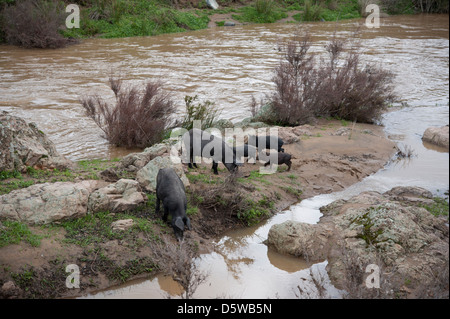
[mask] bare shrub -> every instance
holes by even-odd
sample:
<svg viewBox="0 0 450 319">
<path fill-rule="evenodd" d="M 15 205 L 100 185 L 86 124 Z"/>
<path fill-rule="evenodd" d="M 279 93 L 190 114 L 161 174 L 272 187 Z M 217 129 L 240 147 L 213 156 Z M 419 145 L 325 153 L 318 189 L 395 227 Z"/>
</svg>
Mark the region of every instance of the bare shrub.
<svg viewBox="0 0 450 319">
<path fill-rule="evenodd" d="M 178 282 L 184 290 L 183 298 L 187 299 L 191 299 L 199 286 L 206 281 L 208 274 L 200 270 L 195 260 L 198 256 L 197 250 L 193 244 L 185 240 L 177 242 L 173 242 L 169 238 L 165 238 L 163 243 L 157 244 L 154 248 L 155 257 L 160 269 L 168 275 L 172 277 L 174 281 Z"/>
<path fill-rule="evenodd" d="M 64 3 L 53 0 L 40 1 L 36 0 L 18 0 L 14 6 L 9 6 L 4 8 L 1 19 L 5 36 L 6 42 L 15 45 L 22 46 L 28 48 L 58 48 L 63 47 L 76 41 L 65 38 L 58 31 L 64 24 L 66 16 Z"/>
<path fill-rule="evenodd" d="M 148 147 L 162 140 L 166 130 L 171 122 L 171 115 L 175 112 L 176 108 L 169 93 L 163 92 L 161 82 L 148 81 L 145 85 L 143 92 L 135 86 L 124 88 L 122 80 L 111 77 L 109 78 L 110 86 L 115 95 L 116 102 L 114 106 L 110 105 L 97 95 L 82 98 L 80 101 L 86 112 L 86 115 L 95 121 L 95 122 L 103 131 L 107 140 L 111 143 L 118 146 L 133 147 Z"/>
<path fill-rule="evenodd" d="M 347 40 L 339 40 L 335 34 L 325 48 L 328 56 L 318 61 L 308 52 L 311 46 L 310 36 L 306 35 L 301 35 L 283 44 L 279 48 L 283 55 L 279 65 L 275 70 L 275 75 L 273 79 L 276 89 L 272 96 L 272 108 L 277 117 L 276 122 L 283 125 L 299 125 L 308 123 L 317 116 L 329 116 L 354 121 L 372 123 L 377 119 L 388 104 L 394 100 L 392 81 L 394 77 L 392 73 L 374 65 L 363 65 L 360 61 L 360 44 L 356 41 L 349 46 Z"/>
</svg>

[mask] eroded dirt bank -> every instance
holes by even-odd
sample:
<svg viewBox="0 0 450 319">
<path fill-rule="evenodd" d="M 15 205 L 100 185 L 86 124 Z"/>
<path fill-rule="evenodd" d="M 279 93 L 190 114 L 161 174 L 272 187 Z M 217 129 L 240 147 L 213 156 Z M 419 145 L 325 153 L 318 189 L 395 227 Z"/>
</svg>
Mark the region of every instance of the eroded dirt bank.
<svg viewBox="0 0 450 319">
<path fill-rule="evenodd" d="M 285 151 L 293 156 L 291 171 L 287 171 L 285 165 L 280 166 L 277 173 L 269 175 L 259 175 L 259 169 L 263 164 L 245 164 L 231 188 L 226 188 L 222 193 L 222 202 L 216 205 L 213 198 L 205 197 L 223 186 L 228 174 L 222 165 L 218 176 L 213 175 L 209 164 L 202 164 L 198 170 L 184 170 L 190 181 L 189 191 L 193 230 L 186 233 L 186 238 L 193 243 L 202 254 L 213 249 L 212 240 L 228 229 L 243 227 L 255 221 L 251 214 L 245 219 L 236 216 L 240 206 L 234 201 L 250 199 L 259 206 L 249 207 L 249 212 L 260 211 L 259 220 L 269 217 L 271 213 L 281 210 L 298 201 L 315 195 L 339 191 L 359 181 L 383 167 L 392 157 L 396 151 L 395 144 L 386 138 L 382 127 L 364 124 L 356 124 L 332 120 L 319 120 L 316 125 L 279 129 L 286 142 Z M 72 297 L 107 288 L 128 280 L 153 275 L 160 271 L 153 259 L 153 244 L 165 240 L 175 241 L 171 227 L 161 222 L 160 217 L 154 214 L 154 197 L 150 193 L 146 204 L 124 214 L 104 214 L 62 227 L 58 223 L 44 227 L 30 227 L 31 232 L 43 236 L 37 248 L 25 241 L 0 248 L 0 286 L 5 286 L 1 291 L 4 298 L 51 298 Z M 80 289 L 67 289 L 65 266 L 76 263 L 80 269 Z M 109 227 L 112 221 L 126 218 L 135 218 L 138 226 L 124 232 L 112 232 Z M 235 197 L 238 192 L 240 197 Z"/>
</svg>

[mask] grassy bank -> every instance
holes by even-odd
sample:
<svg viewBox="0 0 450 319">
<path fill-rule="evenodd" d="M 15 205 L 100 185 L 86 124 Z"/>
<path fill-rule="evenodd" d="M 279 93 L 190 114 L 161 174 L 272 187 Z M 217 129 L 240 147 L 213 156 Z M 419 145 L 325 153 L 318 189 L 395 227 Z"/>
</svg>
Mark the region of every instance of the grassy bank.
<svg viewBox="0 0 450 319">
<path fill-rule="evenodd" d="M 56 47 L 70 44 L 65 39 L 79 39 L 93 37 L 111 38 L 155 35 L 207 28 L 212 14 L 231 13 L 233 19 L 242 23 L 272 23 L 291 16 L 296 22 L 319 21 L 335 21 L 361 17 L 368 2 L 364 0 L 275 0 L 218 0 L 220 7 L 217 11 L 207 7 L 206 0 L 179 1 L 165 0 L 69 0 L 50 2 L 54 0 L 37 1 L 33 0 L 0 0 L 0 41 L 27 47 Z M 439 13 L 448 12 L 448 2 L 437 0 L 398 1 L 378 0 L 383 10 L 390 14 L 410 14 L 418 12 Z M 80 6 L 80 28 L 58 29 L 62 25 L 69 14 L 64 9 L 70 2 Z"/>
</svg>

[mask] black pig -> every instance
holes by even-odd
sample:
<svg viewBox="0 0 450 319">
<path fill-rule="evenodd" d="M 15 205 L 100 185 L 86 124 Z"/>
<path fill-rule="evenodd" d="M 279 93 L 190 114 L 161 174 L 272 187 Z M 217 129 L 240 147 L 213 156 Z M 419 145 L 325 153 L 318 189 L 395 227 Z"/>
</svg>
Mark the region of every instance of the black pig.
<svg viewBox="0 0 450 319">
<path fill-rule="evenodd" d="M 199 129 L 194 128 L 187 132 L 183 136 L 183 140 L 185 147 L 185 151 L 189 151 L 189 167 L 192 168 L 192 164 L 197 167 L 194 161 L 194 155 L 201 155 L 202 157 L 211 158 L 213 161 L 212 169 L 217 176 L 218 172 L 218 162 L 222 162 L 230 173 L 235 173 L 242 164 L 236 162 L 236 157 L 232 148 L 225 143 L 222 138 L 213 135 Z"/>
<path fill-rule="evenodd" d="M 292 163 L 291 160 L 292 156 L 290 154 L 286 153 L 278 152 L 278 160 L 277 165 L 286 164 L 288 167 L 287 171 L 290 171 Z M 270 161 L 269 160 L 268 162 L 263 165 L 265 166 L 271 165 Z"/>
<path fill-rule="evenodd" d="M 256 164 L 256 161 L 258 158 L 257 148 L 251 145 L 245 144 L 243 145 L 232 148 L 235 154 L 237 159 L 240 160 L 242 156 L 243 157 L 248 159 L 249 163 L 251 158 L 253 161 L 252 163 Z"/>
<path fill-rule="evenodd" d="M 270 136 L 256 136 L 250 135 L 248 140 L 248 144 L 257 147 L 260 152 L 264 149 L 275 149 L 279 152 L 284 152 L 284 148 L 281 147 L 284 143 L 284 142 L 280 137 L 274 136 L 268 135 Z"/>
<path fill-rule="evenodd" d="M 191 231 L 190 219 L 186 216 L 187 202 L 184 185 L 176 173 L 173 168 L 161 168 L 157 175 L 156 198 L 156 214 L 159 214 L 160 208 L 160 201 L 163 201 L 164 213 L 162 218 L 166 223 L 169 212 L 172 217 L 172 227 L 175 233 L 175 237 L 179 240 L 183 239 L 183 236 L 185 228 Z"/>
</svg>

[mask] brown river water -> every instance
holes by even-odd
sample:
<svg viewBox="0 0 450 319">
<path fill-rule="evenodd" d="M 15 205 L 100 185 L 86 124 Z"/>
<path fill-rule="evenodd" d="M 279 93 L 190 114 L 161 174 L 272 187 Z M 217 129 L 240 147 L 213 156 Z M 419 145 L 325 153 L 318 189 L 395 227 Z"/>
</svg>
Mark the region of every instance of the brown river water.
<svg viewBox="0 0 450 319">
<path fill-rule="evenodd" d="M 120 157 L 132 151 L 111 146 L 101 137 L 101 130 L 90 120 L 85 117 L 78 101 L 81 96 L 97 93 L 106 97 L 113 97 L 107 82 L 111 72 L 119 74 L 129 83 L 138 83 L 150 79 L 162 79 L 166 89 L 172 92 L 179 107 L 179 117 L 183 114 L 185 95 L 198 95 L 200 99 L 214 101 L 222 110 L 222 116 L 235 122 L 249 116 L 248 105 L 253 94 L 258 99 L 271 91 L 273 70 L 279 60 L 278 43 L 294 35 L 299 26 L 295 24 L 266 24 L 218 28 L 168 35 L 115 39 L 90 39 L 71 47 L 55 50 L 26 50 L 0 44 L 0 111 L 5 110 L 34 122 L 54 141 L 59 151 L 73 160 Z M 230 232 L 217 239 L 216 251 L 202 256 L 197 260 L 202 270 L 209 272 L 208 281 L 198 288 L 195 298 L 299 298 L 297 286 L 301 286 L 307 297 L 319 297 L 310 278 L 321 274 L 325 279 L 326 297 L 339 298 L 342 294 L 326 281 L 326 262 L 310 266 L 303 260 L 278 254 L 262 244 L 271 225 L 290 219 L 316 224 L 320 217 L 319 207 L 340 198 L 347 198 L 365 190 L 385 191 L 395 186 L 422 186 L 439 195 L 449 188 L 449 153 L 422 143 L 421 135 L 428 126 L 449 124 L 449 15 L 415 15 L 384 18 L 379 29 L 360 28 L 365 61 L 378 63 L 396 73 L 395 84 L 400 100 L 409 106 L 385 114 L 382 123 L 388 136 L 400 145 L 412 147 L 416 155 L 408 162 L 391 163 L 377 173 L 342 192 L 318 196 L 305 200 L 255 227 Z M 176 298 L 180 292 L 176 284 L 169 278 L 158 276 L 152 279 L 131 282 L 124 285 L 86 296 L 86 298 L 163 298 L 168 294 Z M 338 23 L 315 23 L 301 25 L 309 30 L 314 40 L 313 52 L 323 52 L 324 44 L 336 30 L 338 37 L 349 37 L 362 20 L 351 20 Z"/>
</svg>

